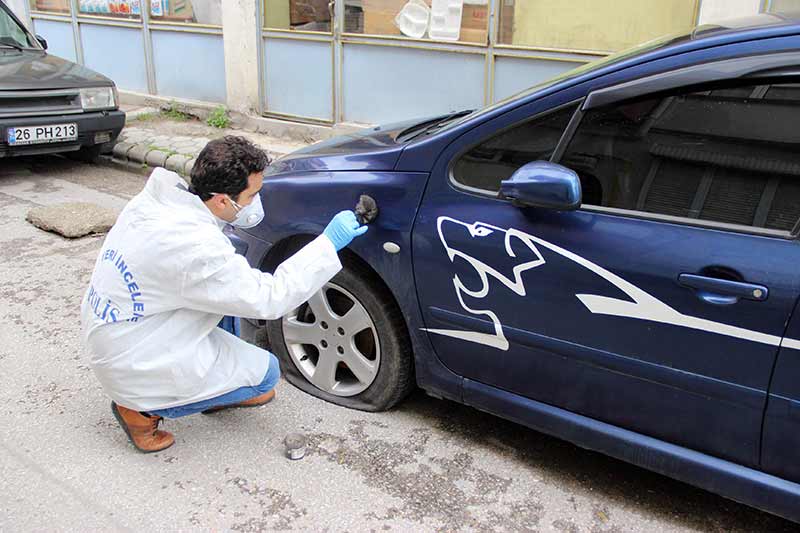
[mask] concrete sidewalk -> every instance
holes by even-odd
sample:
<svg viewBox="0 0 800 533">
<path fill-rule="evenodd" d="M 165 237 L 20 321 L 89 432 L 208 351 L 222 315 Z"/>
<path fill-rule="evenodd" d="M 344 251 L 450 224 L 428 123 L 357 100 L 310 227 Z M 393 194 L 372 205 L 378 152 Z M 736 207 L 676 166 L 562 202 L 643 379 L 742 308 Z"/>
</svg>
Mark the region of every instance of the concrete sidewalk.
<svg viewBox="0 0 800 533">
<path fill-rule="evenodd" d="M 129 106 L 123 106 L 127 119 L 126 124 L 111 155 L 106 157 L 114 163 L 123 165 L 132 169 L 163 167 L 182 175 L 188 176 L 196 158 L 205 145 L 211 140 L 228 135 L 239 135 L 247 138 L 263 149 L 274 159 L 306 146 L 317 140 L 311 136 L 303 136 L 302 130 L 291 137 L 280 137 L 257 131 L 258 127 L 253 124 L 241 124 L 245 129 L 231 127 L 223 129 L 210 126 L 196 117 L 182 117 L 181 113 L 166 113 L 156 108 Z"/>
</svg>

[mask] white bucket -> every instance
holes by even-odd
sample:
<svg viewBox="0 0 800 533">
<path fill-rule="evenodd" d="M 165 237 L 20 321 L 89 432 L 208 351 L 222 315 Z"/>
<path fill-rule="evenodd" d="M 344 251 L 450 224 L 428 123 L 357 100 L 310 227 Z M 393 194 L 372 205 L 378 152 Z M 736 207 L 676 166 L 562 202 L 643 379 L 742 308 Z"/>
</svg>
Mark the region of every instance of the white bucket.
<svg viewBox="0 0 800 533">
<path fill-rule="evenodd" d="M 396 25 L 404 35 L 413 38 L 422 38 L 428 29 L 430 14 L 430 9 L 423 0 L 410 0 L 401 10 L 396 16 L 394 21 Z"/>
</svg>

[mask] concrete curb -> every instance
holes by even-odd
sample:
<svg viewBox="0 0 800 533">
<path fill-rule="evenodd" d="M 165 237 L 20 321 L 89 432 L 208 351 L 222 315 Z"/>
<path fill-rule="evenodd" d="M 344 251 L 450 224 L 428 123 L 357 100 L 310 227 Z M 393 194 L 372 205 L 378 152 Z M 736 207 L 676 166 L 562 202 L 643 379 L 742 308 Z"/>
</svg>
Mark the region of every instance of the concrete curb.
<svg viewBox="0 0 800 533">
<path fill-rule="evenodd" d="M 147 172 L 153 168 L 164 168 L 177 173 L 185 178 L 189 176 L 199 151 L 192 151 L 188 153 L 179 153 L 147 143 L 131 143 L 123 141 L 117 143 L 109 154 L 101 156 L 105 163 L 110 163 L 127 170 L 142 171 Z M 265 149 L 272 159 L 285 154 L 281 152 Z"/>
<path fill-rule="evenodd" d="M 110 155 L 103 156 L 105 163 L 110 163 L 128 170 L 134 169 L 148 171 L 153 168 L 165 168 L 184 177 L 189 176 L 196 158 L 185 154 L 177 154 L 143 143 L 136 144 L 121 142 L 115 145 Z"/>
<path fill-rule="evenodd" d="M 138 125 L 133 121 L 138 117 L 159 112 L 158 108 L 142 108 L 126 111 L 126 118 L 129 123 L 123 131 L 118 142 L 104 158 L 104 163 L 111 164 L 123 169 L 148 172 L 153 168 L 164 168 L 177 173 L 185 178 L 189 176 L 195 160 L 203 148 L 211 139 L 209 135 L 184 134 L 170 135 Z M 314 135 L 298 135 L 298 131 L 291 132 L 280 130 L 290 142 L 285 142 L 279 137 L 264 139 L 250 138 L 262 147 L 273 160 L 310 143 L 315 140 Z M 252 133 L 260 128 L 250 127 L 238 127 L 232 123 L 231 130 L 242 130 Z M 278 142 L 273 145 L 268 144 L 272 138 Z M 297 136 L 303 137 L 303 141 L 296 141 Z M 253 126 L 248 123 L 243 126 Z"/>
</svg>

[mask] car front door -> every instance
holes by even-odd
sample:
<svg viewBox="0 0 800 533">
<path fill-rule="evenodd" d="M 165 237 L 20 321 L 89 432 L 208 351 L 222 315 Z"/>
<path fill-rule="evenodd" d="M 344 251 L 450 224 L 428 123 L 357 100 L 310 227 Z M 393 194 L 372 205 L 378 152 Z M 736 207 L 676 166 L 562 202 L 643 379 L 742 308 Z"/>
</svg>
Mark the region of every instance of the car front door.
<svg viewBox="0 0 800 533">
<path fill-rule="evenodd" d="M 760 433 L 767 391 L 780 340 L 798 293 L 799 247 L 792 234 L 800 213 L 800 147 L 798 93 L 793 85 L 693 86 L 612 103 L 578 114 L 556 152 L 556 144 L 580 103 L 553 108 L 556 97 L 531 105 L 529 118 L 510 125 L 502 118 L 475 129 L 448 148 L 438 162 L 414 229 L 415 274 L 427 332 L 439 358 L 453 371 L 466 378 L 646 434 L 752 466 L 758 466 Z M 580 174 L 584 207 L 571 213 L 519 206 L 497 198 L 498 184 L 526 162 L 552 158 Z"/>
</svg>

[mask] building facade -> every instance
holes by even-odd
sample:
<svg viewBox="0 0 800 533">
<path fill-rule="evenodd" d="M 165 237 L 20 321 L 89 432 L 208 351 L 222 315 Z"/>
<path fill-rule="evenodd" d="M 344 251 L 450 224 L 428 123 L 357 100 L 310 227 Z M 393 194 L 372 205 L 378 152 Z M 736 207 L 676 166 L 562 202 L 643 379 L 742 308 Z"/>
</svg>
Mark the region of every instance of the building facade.
<svg viewBox="0 0 800 533">
<path fill-rule="evenodd" d="M 593 60 L 667 34 L 685 32 L 693 26 L 766 11 L 782 11 L 800 4 L 800 0 L 255 0 L 10 0 L 13 8 L 47 40 L 52 53 L 86 65 L 114 79 L 122 91 L 219 104 L 240 112 L 325 124 L 348 123 L 373 124 L 489 105 L 517 92 Z"/>
</svg>

